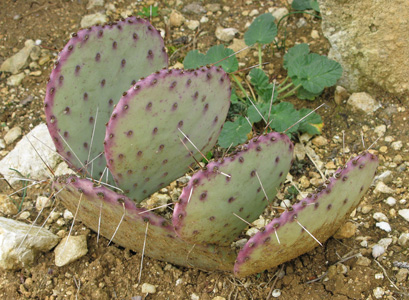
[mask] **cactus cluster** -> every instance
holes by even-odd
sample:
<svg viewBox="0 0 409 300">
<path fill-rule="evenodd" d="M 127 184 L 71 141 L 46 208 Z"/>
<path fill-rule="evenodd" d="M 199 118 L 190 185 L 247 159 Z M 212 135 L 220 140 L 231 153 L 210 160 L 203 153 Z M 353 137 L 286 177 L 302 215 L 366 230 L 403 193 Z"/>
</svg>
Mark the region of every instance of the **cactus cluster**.
<svg viewBox="0 0 409 300">
<path fill-rule="evenodd" d="M 273 267 L 310 250 L 331 236 L 355 207 L 372 182 L 378 162 L 374 154 L 364 153 L 354 158 L 332 176 L 318 190 L 284 212 L 248 241 L 242 249 L 236 250 L 230 246 L 247 226 L 259 217 L 274 197 L 290 168 L 293 156 L 293 144 L 284 133 L 269 132 L 253 138 L 222 159 L 210 162 L 192 175 L 175 205 L 172 219 L 167 219 L 139 206 L 141 201 L 186 173 L 194 159 L 198 160 L 215 146 L 230 106 L 230 78 L 220 67 L 208 66 L 193 70 L 167 69 L 167 55 L 160 34 L 146 21 L 131 17 L 116 23 L 84 29 L 75 34 L 60 53 L 47 86 L 45 108 L 48 127 L 59 153 L 80 176 L 67 175 L 55 179 L 54 188 L 67 209 L 78 212 L 77 218 L 90 228 L 121 246 L 146 253 L 150 257 L 180 265 L 209 270 L 233 271 L 236 276 L 245 276 Z"/>
</svg>

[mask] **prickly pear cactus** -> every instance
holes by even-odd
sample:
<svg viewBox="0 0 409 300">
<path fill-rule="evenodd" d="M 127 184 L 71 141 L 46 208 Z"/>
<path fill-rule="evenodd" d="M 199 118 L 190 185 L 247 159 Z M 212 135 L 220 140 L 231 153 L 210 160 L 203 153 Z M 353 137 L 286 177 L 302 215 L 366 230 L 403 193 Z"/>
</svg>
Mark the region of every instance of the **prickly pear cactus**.
<svg viewBox="0 0 409 300">
<path fill-rule="evenodd" d="M 175 69 L 159 71 L 138 82 L 127 92 L 123 96 L 114 110 L 107 126 L 105 141 L 105 153 L 109 168 L 117 183 L 131 199 L 139 202 L 187 172 L 189 164 L 179 163 L 183 161 L 193 161 L 184 145 L 184 143 L 199 161 L 200 154 L 188 141 L 182 134 L 192 137 L 195 145 L 201 153 L 206 153 L 212 149 L 216 142 L 229 109 L 230 89 L 230 81 L 223 69 L 214 67 L 204 68 L 192 71 L 187 71 Z"/>
<path fill-rule="evenodd" d="M 106 168 L 106 160 L 102 154 L 105 131 L 104 125 L 111 115 L 115 104 L 119 101 L 121 94 L 140 79 L 162 68 L 167 66 L 167 54 L 165 50 L 163 41 L 158 31 L 146 21 L 133 17 L 124 20 L 102 26 L 95 26 L 85 29 L 73 34 L 70 40 L 60 53 L 47 85 L 45 101 L 45 109 L 48 127 L 58 152 L 67 160 L 72 168 L 87 172 L 92 177 L 100 177 Z"/>
<path fill-rule="evenodd" d="M 254 235 L 238 253 L 229 244 L 239 237 L 242 230 L 260 215 L 275 195 L 290 168 L 294 146 L 285 134 L 275 133 L 264 134 L 239 147 L 220 161 L 212 161 L 203 169 L 193 174 L 174 209 L 173 217 L 168 219 L 141 208 L 136 203 L 185 173 L 192 162 L 192 156 L 200 159 L 199 151 L 206 153 L 214 146 L 229 108 L 230 80 L 223 70 L 213 67 L 205 67 L 195 70 L 157 70 L 167 66 L 167 56 L 159 33 L 147 22 L 132 17 L 114 24 L 89 28 L 76 33 L 62 51 L 50 78 L 45 99 L 45 111 L 49 129 L 58 150 L 73 168 L 87 173 L 92 180 L 71 176 L 57 177 L 53 186 L 62 202 L 86 225 L 111 241 L 127 248 L 142 252 L 151 257 L 180 265 L 209 270 L 233 271 L 236 276 L 246 276 L 275 266 L 310 250 L 330 237 L 354 208 L 371 184 L 378 162 L 375 156 L 365 153 L 352 159 L 320 188 L 272 221 L 264 230 Z M 117 193 L 101 185 L 100 178 L 107 164 L 122 192 Z"/>
</svg>

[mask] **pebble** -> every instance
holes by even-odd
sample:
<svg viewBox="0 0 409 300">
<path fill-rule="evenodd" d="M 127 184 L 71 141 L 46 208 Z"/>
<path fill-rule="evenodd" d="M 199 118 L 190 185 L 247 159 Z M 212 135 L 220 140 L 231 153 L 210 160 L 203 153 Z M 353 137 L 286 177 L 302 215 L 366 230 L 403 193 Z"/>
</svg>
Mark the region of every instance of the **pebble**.
<svg viewBox="0 0 409 300">
<path fill-rule="evenodd" d="M 47 230 L 42 228 L 10 219 L 0 217 L 0 267 L 7 269 L 15 269 L 23 267 L 28 264 L 33 263 L 36 258 L 38 252 L 43 252 L 48 251 L 54 247 L 58 242 L 59 238 Z"/>
<path fill-rule="evenodd" d="M 218 26 L 216 30 L 215 34 L 217 38 L 218 39 L 224 42 L 229 42 L 233 40 L 235 36 L 238 32 L 238 30 L 234 28 L 225 28 Z"/>
<path fill-rule="evenodd" d="M 5 215 L 14 215 L 18 213 L 18 211 L 17 207 L 12 201 L 10 197 L 7 196 L 9 195 L 4 194 L 0 194 L 0 213 L 1 213 Z"/>
<path fill-rule="evenodd" d="M 374 188 L 374 193 L 377 194 L 381 193 L 386 194 L 391 194 L 395 192 L 392 188 L 388 187 L 384 182 L 380 181 L 376 184 L 375 190 Z"/>
<path fill-rule="evenodd" d="M 73 218 L 73 214 L 67 209 L 65 209 L 63 214 L 63 218 L 66 220 L 72 220 Z"/>
<path fill-rule="evenodd" d="M 0 149 L 4 149 L 6 146 L 6 144 L 3 138 L 2 140 L 0 137 Z"/>
<path fill-rule="evenodd" d="M 22 133 L 22 129 L 19 127 L 14 127 L 8 131 L 4 137 L 5 143 L 8 145 L 12 143 L 17 140 L 17 139 L 21 137 Z"/>
<path fill-rule="evenodd" d="M 38 70 L 36 71 L 30 72 L 29 75 L 32 76 L 36 77 L 41 76 L 42 72 L 43 71 Z"/>
<path fill-rule="evenodd" d="M 306 153 L 304 146 L 300 143 L 296 143 L 294 147 L 294 154 L 297 159 L 300 160 L 300 161 L 305 159 Z"/>
<path fill-rule="evenodd" d="M 374 279 L 380 280 L 384 279 L 384 274 L 382 273 L 376 273 L 374 277 L 376 278 Z"/>
<path fill-rule="evenodd" d="M 244 39 L 238 39 L 234 38 L 232 44 L 227 47 L 231 49 L 235 52 L 236 52 L 243 49 L 247 47 L 244 41 Z M 249 48 L 246 49 L 236 54 L 236 57 L 241 58 L 246 58 L 250 50 Z"/>
<path fill-rule="evenodd" d="M 378 102 L 370 95 L 368 93 L 362 92 L 360 93 L 353 93 L 349 98 L 347 102 L 348 106 L 349 105 L 356 110 L 359 110 L 364 112 L 368 114 L 373 114 L 373 112 L 377 110 L 380 106 Z"/>
<path fill-rule="evenodd" d="M 51 206 L 51 199 L 48 197 L 42 196 L 38 196 L 36 200 L 36 205 L 35 205 L 37 210 L 39 211 L 43 209 L 43 208 L 47 208 Z"/>
<path fill-rule="evenodd" d="M 30 217 L 30 213 L 27 211 L 25 211 L 21 213 L 20 214 L 18 217 L 18 219 L 22 220 L 26 220 Z"/>
<path fill-rule="evenodd" d="M 381 245 L 376 244 L 376 245 L 373 246 L 372 251 L 372 255 L 375 259 L 376 258 L 380 256 L 385 253 L 385 248 Z"/>
<path fill-rule="evenodd" d="M 284 16 L 289 13 L 288 9 L 286 7 L 282 7 L 278 8 L 272 7 L 274 8 L 269 8 L 269 10 L 268 10 L 274 17 L 277 23 L 283 16 Z"/>
<path fill-rule="evenodd" d="M 12 86 L 19 86 L 24 78 L 25 78 L 25 74 L 23 72 L 15 75 L 11 75 L 11 76 L 7 78 L 7 85 Z"/>
<path fill-rule="evenodd" d="M 311 34 L 310 34 L 313 39 L 319 39 L 320 37 L 319 33 L 318 31 L 314 29 L 314 30 L 311 31 Z"/>
<path fill-rule="evenodd" d="M 88 0 L 87 9 L 88 10 L 90 10 L 98 6 L 104 6 L 104 0 Z"/>
<path fill-rule="evenodd" d="M 192 14 L 202 14 L 206 13 L 206 9 L 199 3 L 198 2 L 194 2 L 185 6 L 182 10 L 183 13 Z"/>
<path fill-rule="evenodd" d="M 401 283 L 402 281 L 402 283 L 406 281 L 409 271 L 408 269 L 404 268 L 400 269 L 399 269 L 398 273 L 395 276 L 396 280 Z"/>
<path fill-rule="evenodd" d="M 284 208 L 288 208 L 291 207 L 291 201 L 287 199 L 284 199 L 282 202 L 281 200 L 280 207 Z"/>
<path fill-rule="evenodd" d="M 259 15 L 260 12 L 256 9 L 253 9 L 249 14 L 250 18 L 251 17 L 258 15 Z"/>
<path fill-rule="evenodd" d="M 154 285 L 147 283 L 143 283 L 141 289 L 142 293 L 145 294 L 152 294 L 156 293 L 156 287 Z"/>
<path fill-rule="evenodd" d="M 373 214 L 373 217 L 375 220 L 380 222 L 381 221 L 388 222 L 388 219 L 386 215 L 381 212 L 377 212 Z"/>
<path fill-rule="evenodd" d="M 369 266 L 371 264 L 371 260 L 368 258 L 363 256 L 359 256 L 357 260 L 356 264 L 360 266 Z"/>
<path fill-rule="evenodd" d="M 397 142 L 393 142 L 391 145 L 392 148 L 397 151 L 401 150 L 403 145 L 402 142 L 403 141 L 395 141 Z"/>
<path fill-rule="evenodd" d="M 409 222 L 409 209 L 402 209 L 398 211 L 398 214 L 402 217 L 407 221 Z"/>
<path fill-rule="evenodd" d="M 401 233 L 400 237 L 399 235 L 398 244 L 403 247 L 404 247 L 408 245 L 409 245 L 409 233 Z"/>
<path fill-rule="evenodd" d="M 380 240 L 379 240 L 377 244 L 383 246 L 385 249 L 386 250 L 392 242 L 394 240 L 391 238 L 384 238 Z"/>
<path fill-rule="evenodd" d="M 218 3 L 210 3 L 205 6 L 206 10 L 212 12 L 217 12 L 221 10 L 221 5 Z"/>
<path fill-rule="evenodd" d="M 38 64 L 41 66 L 45 64 L 49 61 L 50 61 L 50 57 L 47 55 L 45 56 L 43 56 L 39 59 Z"/>
<path fill-rule="evenodd" d="M 39 46 L 35 45 L 32 49 L 29 56 L 30 57 L 32 61 L 36 61 L 40 58 L 41 52 L 41 48 Z"/>
<path fill-rule="evenodd" d="M 374 133 L 379 137 L 384 136 L 384 135 L 386 132 L 386 125 L 379 125 L 381 126 L 377 126 L 374 130 Z"/>
<path fill-rule="evenodd" d="M 299 28 L 303 27 L 307 25 L 307 20 L 306 22 L 305 18 L 301 18 L 296 22 L 296 26 Z"/>
<path fill-rule="evenodd" d="M 391 227 L 389 223 L 385 222 L 378 222 L 377 224 L 376 222 L 376 227 L 381 228 L 379 229 L 383 230 L 387 232 L 390 232 L 391 231 Z"/>
<path fill-rule="evenodd" d="M 279 289 L 274 289 L 272 292 L 272 296 L 275 298 L 277 298 L 281 296 L 281 290 Z"/>
<path fill-rule="evenodd" d="M 226 298 L 219 296 L 217 296 L 212 299 L 213 300 L 226 300 Z"/>
<path fill-rule="evenodd" d="M 396 199 L 392 197 L 388 197 L 384 202 L 391 207 L 395 206 L 397 202 L 397 200 Z"/>
<path fill-rule="evenodd" d="M 247 243 L 248 239 L 241 239 L 235 242 L 235 246 L 238 248 L 243 248 L 246 243 Z"/>
<path fill-rule="evenodd" d="M 342 225 L 334 235 L 334 238 L 337 239 L 344 239 L 349 238 L 355 235 L 357 228 L 357 227 L 354 223 L 350 222 L 346 222 L 346 223 Z"/>
<path fill-rule="evenodd" d="M 200 23 L 199 21 L 195 20 L 188 20 L 190 21 L 186 21 L 186 23 L 187 27 L 191 30 L 195 30 L 199 27 Z"/>
<path fill-rule="evenodd" d="M 169 20 L 170 26 L 173 27 L 180 27 L 185 21 L 185 17 L 180 13 L 174 10 L 173 10 L 170 15 Z"/>
<path fill-rule="evenodd" d="M 258 230 L 260 229 L 258 229 L 254 227 L 251 228 L 246 231 L 246 235 L 251 237 L 260 231 Z"/>
<path fill-rule="evenodd" d="M 190 297 L 191 300 L 200 300 L 200 298 L 196 293 L 192 293 Z"/>
<path fill-rule="evenodd" d="M 385 184 L 389 183 L 393 180 L 393 176 L 391 171 L 389 169 L 381 174 L 375 177 L 375 181 L 380 181 L 385 183 Z"/>
<path fill-rule="evenodd" d="M 55 264 L 59 267 L 64 266 L 78 259 L 87 254 L 88 250 L 86 236 L 84 235 L 77 236 L 72 236 L 68 237 L 68 236 L 61 240 L 61 241 L 54 251 L 55 255 Z"/>
<path fill-rule="evenodd" d="M 375 287 L 377 288 L 373 289 L 373 294 L 376 299 L 381 299 L 385 293 L 384 289 L 381 287 Z"/>
<path fill-rule="evenodd" d="M 97 24 L 105 24 L 108 20 L 107 16 L 105 14 L 99 13 L 94 13 L 96 14 L 92 14 L 84 16 L 81 20 L 80 24 L 82 28 L 86 28 Z"/>
<path fill-rule="evenodd" d="M 401 164 L 403 161 L 403 157 L 399 154 L 397 155 L 393 158 L 393 162 L 397 164 Z"/>
<path fill-rule="evenodd" d="M 310 182 L 308 178 L 304 175 L 299 179 L 299 183 L 302 188 L 305 189 L 309 187 L 310 187 Z"/>
<path fill-rule="evenodd" d="M 337 105 L 339 105 L 343 103 L 343 101 L 347 100 L 349 96 L 349 94 L 347 90 L 344 87 L 340 86 L 336 86 L 334 94 L 334 100 Z"/>
<path fill-rule="evenodd" d="M 312 140 L 312 144 L 318 147 L 320 147 L 324 146 L 328 144 L 328 140 L 321 135 L 320 135 L 316 137 Z"/>
<path fill-rule="evenodd" d="M 35 43 L 34 41 L 30 39 L 25 41 L 25 46 L 21 50 L 11 57 L 5 60 L 0 67 L 0 71 L 9 73 L 16 74 L 25 67 L 28 63 L 28 58 L 34 46 L 35 48 Z"/>
</svg>

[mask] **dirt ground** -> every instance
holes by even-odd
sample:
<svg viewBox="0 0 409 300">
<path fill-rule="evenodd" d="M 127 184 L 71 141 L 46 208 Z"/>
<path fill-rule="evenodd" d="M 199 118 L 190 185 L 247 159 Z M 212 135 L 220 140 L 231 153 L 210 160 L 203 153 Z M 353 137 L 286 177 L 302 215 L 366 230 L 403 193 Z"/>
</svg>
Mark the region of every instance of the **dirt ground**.
<svg viewBox="0 0 409 300">
<path fill-rule="evenodd" d="M 330 142 L 324 147 L 316 147 L 316 152 L 325 164 L 342 155 L 342 144 L 335 140 L 345 132 L 345 142 L 353 154 L 363 150 L 361 135 L 363 131 L 366 148 L 378 137 L 374 129 L 381 125 L 386 125 L 386 133 L 373 148 L 380 158 L 379 174 L 390 169 L 393 178 L 387 185 L 395 191 L 391 194 L 373 193 L 372 187 L 348 221 L 358 226 L 354 236 L 348 239 L 330 239 L 323 246 L 273 269 L 240 280 L 227 273 L 215 272 L 209 273 L 198 270 L 179 267 L 145 257 L 141 281 L 138 285 L 141 255 L 115 245 L 107 246 L 109 240 L 101 239 L 97 245 L 97 235 L 79 222 L 73 227 L 74 234 L 87 235 L 88 254 L 65 267 L 57 267 L 54 262 L 54 252 L 42 253 L 33 265 L 18 270 L 8 271 L 0 270 L 0 294 L 3 299 L 217 299 L 294 299 L 409 299 L 408 285 L 404 268 L 395 267 L 393 262 L 407 262 L 408 249 L 397 241 L 402 233 L 409 233 L 409 223 L 398 214 L 399 210 L 408 207 L 409 194 L 407 188 L 409 181 L 407 169 L 409 161 L 408 107 L 397 98 L 387 95 L 376 98 L 382 105 L 373 115 L 353 112 L 345 103 L 336 104 L 334 100 L 334 89 L 328 89 L 317 101 L 290 100 L 298 107 L 314 108 L 323 103 L 327 105 L 319 111 L 325 123 L 322 135 Z M 43 104 L 46 82 L 52 68 L 53 60 L 58 52 L 67 42 L 71 34 L 79 29 L 82 16 L 104 10 L 100 6 L 87 11 L 87 0 L 1 0 L 0 5 L 0 64 L 23 47 L 26 39 L 41 40 L 41 47 L 50 60 L 36 70 L 42 72 L 26 76 L 18 87 L 8 86 L 6 82 L 9 74 L 0 74 L 0 139 L 6 134 L 7 129 L 19 125 L 27 133 L 35 126 L 44 121 Z M 187 29 L 185 25 L 172 28 L 164 24 L 164 17 L 168 17 L 172 9 L 180 11 L 191 1 L 133 1 L 127 0 L 109 1 L 105 4 L 113 4 L 115 8 L 106 13 L 111 21 L 130 13 L 135 13 L 152 4 L 159 6 L 159 16 L 153 18 L 152 23 L 166 32 L 166 45 L 176 53 L 171 56 L 170 66 L 182 59 L 193 47 L 205 52 L 210 46 L 220 43 L 214 33 L 217 25 L 237 28 L 239 32 L 238 37 L 243 38 L 246 23 L 254 19 L 248 13 L 255 9 L 262 13 L 267 12 L 269 7 L 290 7 L 286 1 L 199 1 L 200 5 L 219 3 L 228 9 L 200 15 L 186 15 L 187 19 L 199 20 L 205 15 L 210 21 L 199 26 L 200 32 Z M 314 53 L 327 54 L 329 46 L 321 33 L 320 20 L 307 15 L 296 14 L 289 17 L 286 24 L 287 48 L 299 42 L 307 42 Z M 281 67 L 283 51 L 274 54 L 268 47 L 264 52 L 266 61 L 271 61 L 265 68 L 271 76 L 279 81 L 285 78 L 285 70 Z M 34 206 L 37 195 L 50 195 L 50 185 L 39 185 L 29 191 L 24 208 L 31 213 L 26 222 L 32 223 L 38 214 Z M 383 255 L 374 260 L 371 247 L 381 239 L 391 237 L 392 243 Z M 387 217 L 393 231 L 388 233 L 375 226 L 376 221 L 373 217 L 374 212 L 383 212 Z M 296 181 L 304 175 L 309 176 L 315 170 L 313 164 L 307 160 L 301 166 L 292 170 Z M 68 232 L 71 221 L 63 224 L 51 224 L 49 229 L 55 233 L 61 230 Z M 140 288 L 144 282 L 156 286 L 155 294 L 143 295 Z M 241 61 L 247 66 L 255 65 L 257 58 L 253 55 L 254 49 Z M 383 201 L 389 197 L 393 197 L 398 201 L 393 208 Z M 395 150 L 391 145 L 391 141 L 402 141 L 403 149 Z M 11 192 L 6 183 L 0 182 L 0 190 L 4 193 Z M 368 258 L 367 263 L 361 263 L 357 257 L 359 253 Z M 6 145 L 1 158 L 16 145 Z M 295 24 L 303 17 L 307 23 L 300 28 Z M 64 207 L 57 203 L 56 212 L 64 212 Z M 310 36 L 314 29 L 320 34 L 318 38 Z M 38 219 L 41 224 L 50 209 Z"/>
</svg>

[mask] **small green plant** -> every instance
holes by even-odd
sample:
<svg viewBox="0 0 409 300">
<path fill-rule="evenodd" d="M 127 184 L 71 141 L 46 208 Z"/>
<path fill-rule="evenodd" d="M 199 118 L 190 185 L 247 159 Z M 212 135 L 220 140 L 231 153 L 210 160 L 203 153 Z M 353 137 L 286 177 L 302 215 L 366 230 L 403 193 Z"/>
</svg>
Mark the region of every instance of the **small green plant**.
<svg viewBox="0 0 409 300">
<path fill-rule="evenodd" d="M 212 46 L 205 55 L 195 50 L 188 53 L 184 61 L 185 68 L 195 68 L 209 64 L 220 66 L 231 76 L 244 96 L 239 97 L 234 89 L 231 98 L 232 105 L 229 115 L 230 120 L 225 123 L 218 142 L 221 147 L 226 148 L 246 142 L 251 135 L 253 130 L 259 131 L 284 131 L 289 135 L 298 132 L 302 133 L 306 132 L 312 135 L 321 133 L 323 123 L 321 117 L 311 110 L 305 108 L 298 110 L 289 102 L 282 102 L 288 97 L 296 95 L 300 99 L 313 100 L 323 92 L 324 88 L 333 86 L 342 74 L 342 68 L 337 62 L 315 53 L 311 53 L 308 44 L 299 44 L 288 50 L 284 57 L 283 66 L 287 71 L 287 77 L 277 85 L 271 82 L 268 76 L 262 69 L 262 46 L 273 42 L 277 34 L 277 28 L 274 22 L 274 17 L 270 14 L 262 14 L 254 20 L 245 34 L 244 39 L 247 46 L 257 45 L 258 51 L 258 68 L 254 68 L 249 72 L 251 87 L 251 97 L 235 74 L 238 70 L 238 61 L 233 51 L 221 45 Z"/>
<path fill-rule="evenodd" d="M 317 0 L 294 0 L 291 5 L 294 10 L 297 11 L 313 10 L 319 13 L 320 12 L 319 5 Z"/>
<path fill-rule="evenodd" d="M 20 203 L 17 202 L 12 199 L 13 202 L 16 206 L 18 210 L 18 212 L 20 212 L 22 208 L 22 206 L 26 198 L 27 194 L 27 189 L 28 181 L 23 181 L 23 185 L 22 189 L 19 190 L 22 191 L 21 199 Z M 19 176 L 22 178 L 29 178 L 30 174 L 29 173 L 26 177 L 17 170 L 13 168 L 8 168 L 11 170 L 15 172 Z"/>
<path fill-rule="evenodd" d="M 137 15 L 145 18 L 154 17 L 158 16 L 158 7 L 152 5 L 148 7 L 144 7 L 143 6 L 142 11 L 138 12 Z"/>
</svg>

